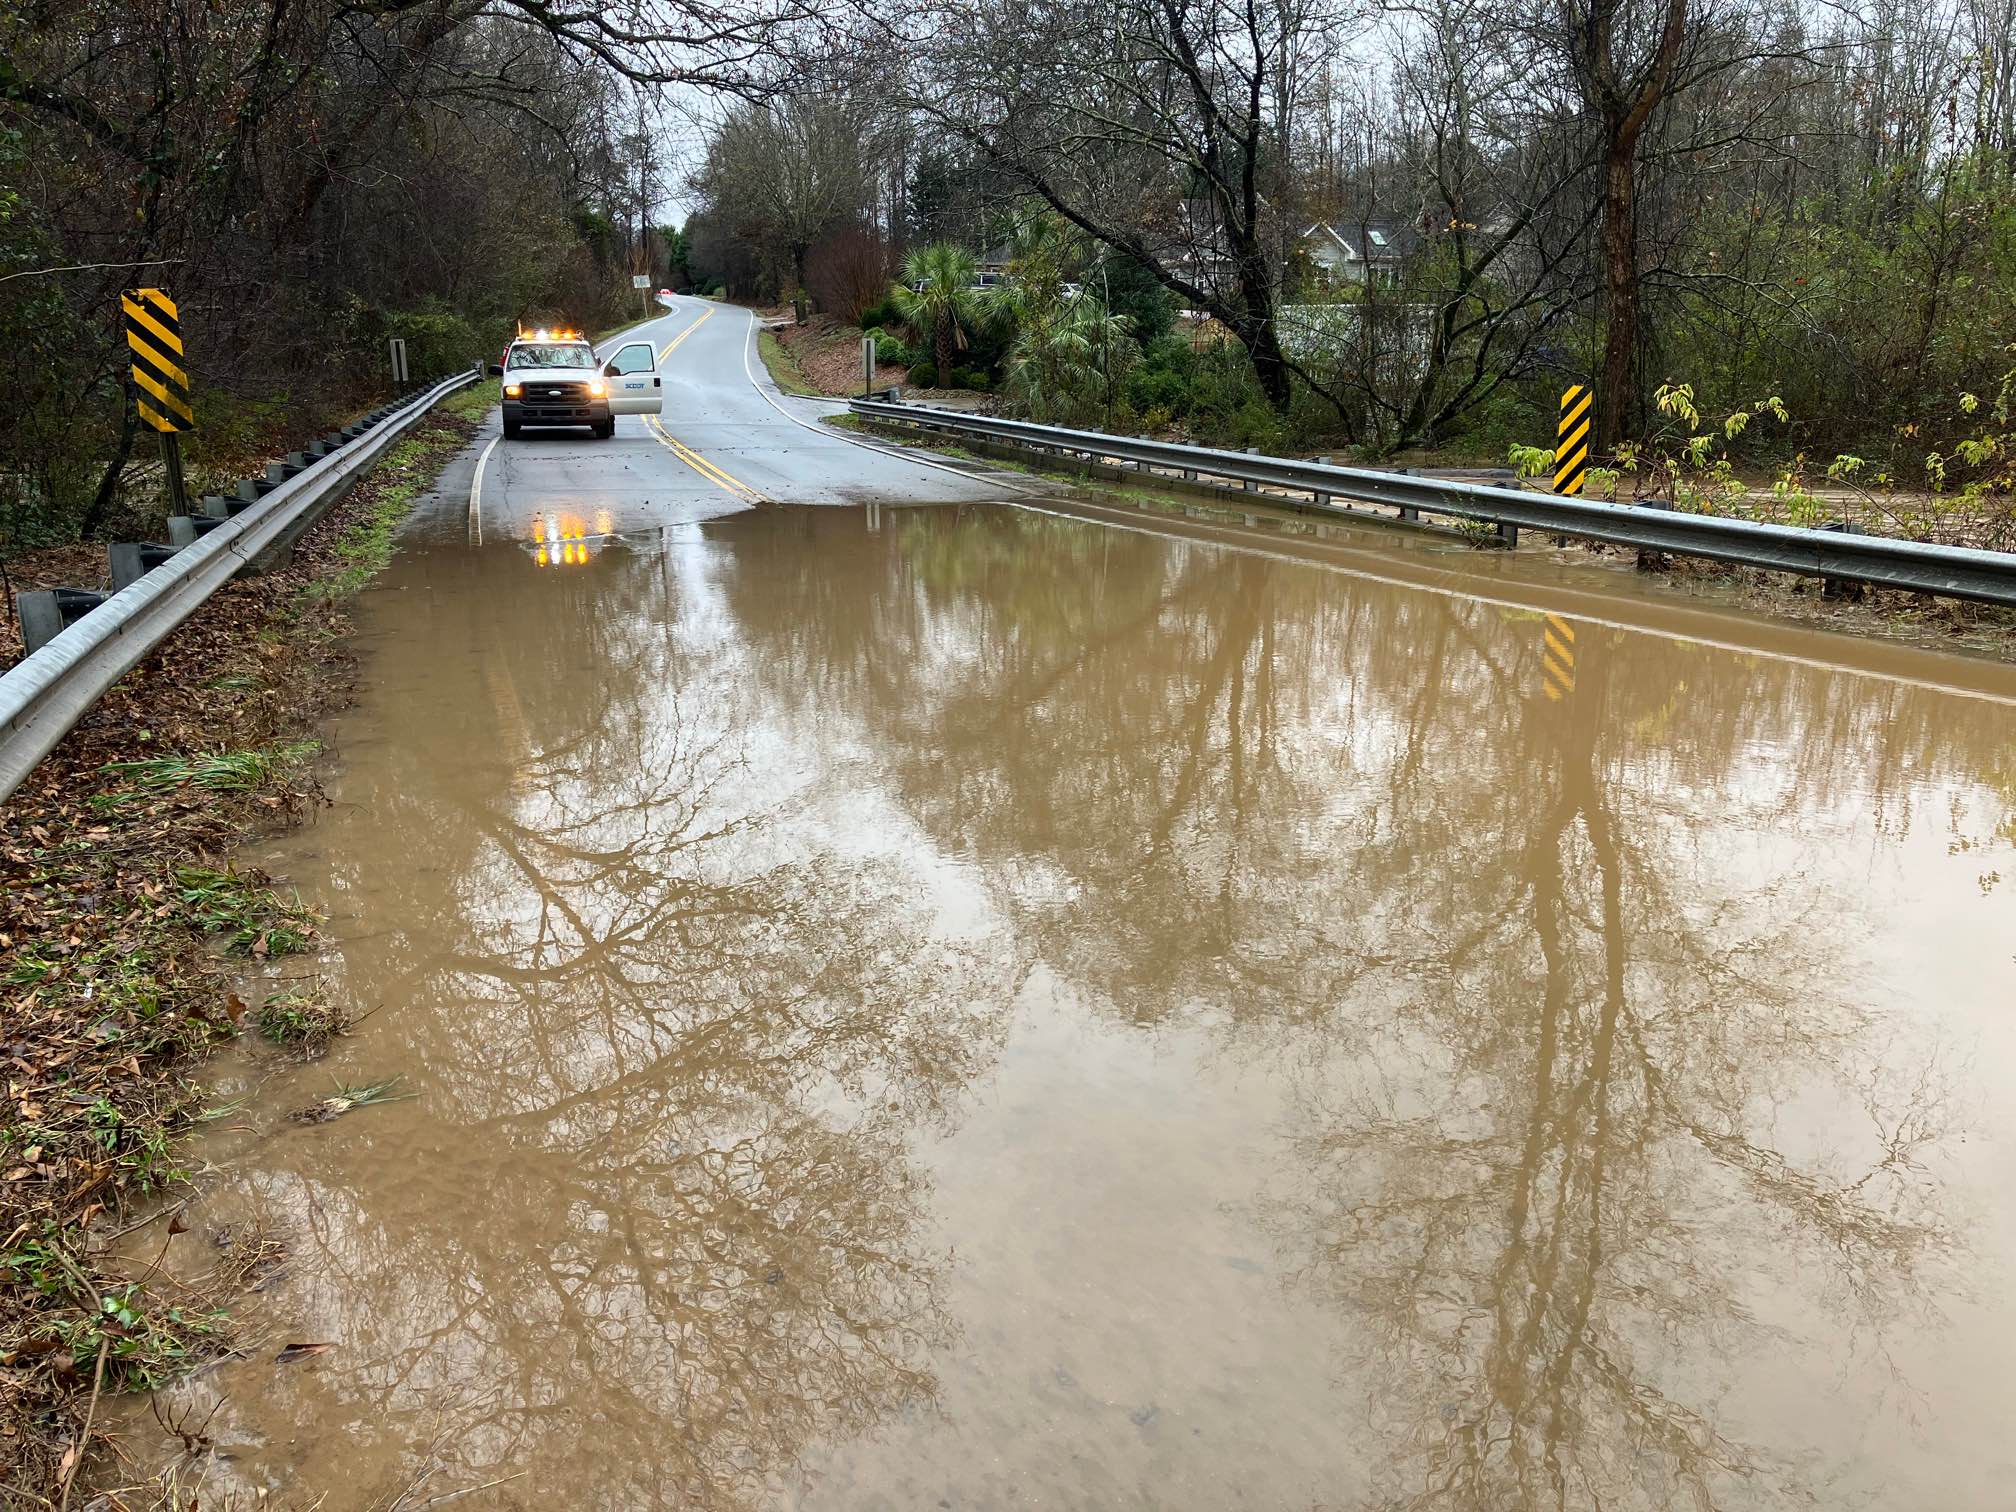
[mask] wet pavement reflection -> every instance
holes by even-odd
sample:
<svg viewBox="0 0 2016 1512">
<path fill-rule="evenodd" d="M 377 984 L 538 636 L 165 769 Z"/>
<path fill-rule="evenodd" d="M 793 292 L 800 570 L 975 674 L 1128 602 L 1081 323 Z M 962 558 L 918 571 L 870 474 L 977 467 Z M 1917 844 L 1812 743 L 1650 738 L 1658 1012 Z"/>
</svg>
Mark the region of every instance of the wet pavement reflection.
<svg viewBox="0 0 2016 1512">
<path fill-rule="evenodd" d="M 1263 528 L 1210 541 L 1061 512 L 971 507 L 755 511 L 641 535 L 559 515 L 483 550 L 416 545 L 364 602 L 365 701 L 333 734 L 332 810 L 264 861 L 330 907 L 330 985 L 375 1014 L 320 1067 L 284 1073 L 216 1143 L 218 1216 L 260 1216 L 295 1252 L 265 1306 L 276 1336 L 337 1344 L 305 1364 L 238 1360 L 178 1390 L 184 1406 L 223 1396 L 220 1477 L 354 1506 L 412 1484 L 490 1507 L 1064 1506 L 1376 1508 L 2007 1507 L 2016 1242 L 2015 761 L 2006 670 L 1859 648 L 1731 620 L 1732 644 L 1640 630 L 1529 585 L 1524 601 L 1352 575 L 1346 557 Z M 327 1083 L 400 1072 L 418 1096 L 311 1129 L 278 1118 Z"/>
</svg>

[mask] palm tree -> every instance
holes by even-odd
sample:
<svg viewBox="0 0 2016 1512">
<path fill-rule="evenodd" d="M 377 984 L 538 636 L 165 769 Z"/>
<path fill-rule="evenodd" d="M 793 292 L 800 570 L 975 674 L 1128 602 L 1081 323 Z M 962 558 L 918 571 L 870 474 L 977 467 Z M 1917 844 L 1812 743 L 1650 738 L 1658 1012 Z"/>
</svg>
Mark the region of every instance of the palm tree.
<svg viewBox="0 0 2016 1512">
<path fill-rule="evenodd" d="M 921 333 L 931 332 L 939 381 L 945 383 L 956 350 L 965 347 L 965 330 L 979 319 L 979 303 L 975 292 L 976 266 L 974 255 L 956 244 L 940 242 L 915 250 L 906 257 L 902 270 L 902 282 L 891 290 L 890 298 L 901 317 Z"/>
<path fill-rule="evenodd" d="M 1109 420 L 1116 395 L 1139 351 L 1131 335 L 1132 318 L 1112 312 L 1086 291 L 1049 307 L 1020 326 L 1011 348 L 1006 390 L 1009 401 L 1034 420 L 1081 424 L 1103 411 Z"/>
<path fill-rule="evenodd" d="M 1104 411 L 1109 421 L 1115 395 L 1138 351 L 1129 317 L 1114 314 L 1089 291 L 1070 282 L 1066 274 L 1082 261 L 1082 244 L 1060 217 L 1043 215 L 1026 222 L 1015 231 L 1005 282 L 989 292 L 988 309 L 995 323 L 1011 337 L 1006 393 L 1013 406 L 1038 421 L 1083 422 Z"/>
</svg>

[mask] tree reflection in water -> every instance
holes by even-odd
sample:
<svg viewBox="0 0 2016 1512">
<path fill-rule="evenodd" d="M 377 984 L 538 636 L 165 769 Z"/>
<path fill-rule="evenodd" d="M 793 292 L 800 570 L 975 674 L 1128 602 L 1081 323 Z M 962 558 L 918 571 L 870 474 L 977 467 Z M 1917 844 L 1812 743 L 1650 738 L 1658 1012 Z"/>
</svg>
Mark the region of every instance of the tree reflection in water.
<svg viewBox="0 0 2016 1512">
<path fill-rule="evenodd" d="M 253 1417 L 278 1442 L 313 1420 L 334 1438 L 407 1445 L 389 1464 L 324 1437 L 305 1483 L 325 1485 L 331 1468 L 396 1481 L 429 1462 L 454 1486 L 509 1468 L 548 1506 L 730 1506 L 758 1502 L 813 1436 L 863 1433 L 888 1414 L 930 1404 L 929 1351 L 950 1341 L 908 1142 L 919 1127 L 950 1127 L 962 1087 L 995 1056 L 1016 980 L 976 926 L 949 919 L 925 882 L 787 814 L 791 779 L 752 762 L 736 653 L 673 627 L 705 582 L 669 582 L 654 561 L 607 548 L 588 570 L 496 585 L 510 552 L 410 560 L 397 571 L 436 592 L 389 597 L 386 630 L 419 634 L 399 617 L 451 606 L 474 622 L 428 627 L 443 658 L 401 662 L 382 704 L 383 739 L 346 772 L 332 894 L 365 900 L 345 948 L 346 991 L 391 1006 L 374 1030 L 373 1055 L 415 1067 L 421 1097 L 358 1117 L 354 1140 L 296 1139 L 253 1179 L 272 1207 L 299 1222 L 309 1325 L 341 1341 L 351 1369 L 293 1376 Z"/>
<path fill-rule="evenodd" d="M 1517 863 L 1487 876 L 1459 864 L 1441 878 L 1443 904 L 1423 911 L 1439 950 L 1394 962 L 1396 983 L 1357 1063 L 1312 1082 L 1300 1145 L 1310 1185 L 1285 1198 L 1277 1220 L 1309 1286 L 1349 1308 L 1365 1326 L 1360 1372 L 1395 1460 L 1378 1478 L 1378 1505 L 1422 1509 L 1804 1505 L 1812 1492 L 1799 1465 L 1720 1420 L 1716 1407 L 1761 1345 L 1799 1355 L 1810 1373 L 1887 1372 L 1886 1334 L 1926 1323 L 1956 1242 L 1924 1158 L 1947 1133 L 1947 1091 L 1936 1056 L 1912 1060 L 1893 1027 L 1842 991 L 1849 952 L 1838 900 L 1806 896 L 1798 868 L 1753 876 L 1747 897 L 1711 872 L 1683 805 L 1660 787 L 1633 738 L 1632 682 L 1620 637 L 1584 636 L 1576 693 L 1559 707 L 1536 697 L 1518 705 L 1532 759 L 1528 801 L 1510 800 L 1515 823 L 1480 821 L 1470 859 L 1503 845 Z M 1797 1101 L 1827 1103 L 1826 1130 L 1874 1131 L 1797 1155 Z"/>
<path fill-rule="evenodd" d="M 616 542 L 579 570 L 511 575 L 509 555 L 409 557 L 379 600 L 384 631 L 440 649 L 392 663 L 378 747 L 354 738 L 343 835 L 327 839 L 351 996 L 388 1003 L 374 1049 L 425 1071 L 423 1097 L 357 1121 L 358 1139 L 283 1142 L 257 1180 L 285 1207 L 315 1214 L 309 1325 L 345 1342 L 352 1369 L 284 1377 L 263 1414 L 272 1440 L 318 1420 L 341 1442 L 404 1433 L 416 1465 L 441 1413 L 454 1485 L 523 1468 L 536 1505 L 733 1506 L 775 1499 L 808 1448 L 926 1416 L 953 1339 L 916 1146 L 959 1125 L 969 1088 L 990 1083 L 1018 990 L 1040 976 L 1047 1009 L 1092 1016 L 1155 1077 L 1157 1033 L 1193 1029 L 1219 1065 L 1292 1089 L 1288 1127 L 1224 1131 L 1282 1156 L 1249 1210 L 1289 1264 L 1295 1324 L 1318 1299 L 1349 1344 L 1336 1373 L 1370 1433 L 1343 1433 L 1331 1457 L 1379 1507 L 1758 1507 L 1839 1498 L 1785 1440 L 1762 1393 L 1834 1373 L 1881 1379 L 1888 1331 L 1929 1317 L 1961 1246 L 1933 1171 L 1948 1124 L 1947 1072 L 1862 976 L 1849 845 L 1886 857 L 1931 820 L 2000 859 L 2002 712 L 1904 685 L 1855 686 L 1817 668 L 1583 626 L 1572 696 L 1542 696 L 1540 621 L 1475 599 L 1363 585 L 1312 566 L 1006 510 L 895 514 L 874 534 L 855 511 L 757 511 L 706 525 L 702 547 L 631 555 Z M 1128 1167 L 1175 1214 L 1206 1187 L 1148 1160 Z M 994 1432 L 1029 1419 L 979 1360 Z M 989 1212 L 977 1240 L 1015 1245 L 1020 1215 Z M 1063 1265 L 1098 1264 L 1104 1234 L 1070 1235 Z M 1067 1119 L 1085 1111 L 1036 1099 L 1019 1116 Z"/>
<path fill-rule="evenodd" d="M 1347 1309 L 1364 1347 L 1344 1368 L 1393 1457 L 1371 1475 L 1374 1505 L 1447 1508 L 1739 1506 L 1802 1502 L 1812 1487 L 1792 1457 L 1719 1420 L 1722 1399 L 1772 1351 L 1807 1350 L 1803 1370 L 1887 1376 L 1886 1332 L 1925 1321 L 1957 1246 L 1927 1161 L 1949 1127 L 1939 1056 L 1855 993 L 1855 907 L 1826 890 L 1830 855 L 1873 809 L 1895 839 L 1933 782 L 1967 787 L 1999 748 L 1998 714 L 1908 687 L 1859 688 L 1851 701 L 1825 672 L 1585 627 L 1576 691 L 1558 704 L 1543 697 L 1538 620 L 1447 596 L 1351 593 L 1325 572 L 1027 515 L 902 521 L 886 587 L 831 628 L 783 594 L 760 539 L 739 542 L 737 615 L 780 687 L 804 688 L 816 659 L 824 691 L 858 706 L 908 807 L 945 848 L 980 859 L 1021 947 L 1123 1020 L 1213 1022 L 1225 1054 L 1289 1069 L 1301 1082 L 1297 1160 L 1268 1211 L 1301 1287 Z M 836 527 L 821 561 L 854 549 Z"/>
</svg>

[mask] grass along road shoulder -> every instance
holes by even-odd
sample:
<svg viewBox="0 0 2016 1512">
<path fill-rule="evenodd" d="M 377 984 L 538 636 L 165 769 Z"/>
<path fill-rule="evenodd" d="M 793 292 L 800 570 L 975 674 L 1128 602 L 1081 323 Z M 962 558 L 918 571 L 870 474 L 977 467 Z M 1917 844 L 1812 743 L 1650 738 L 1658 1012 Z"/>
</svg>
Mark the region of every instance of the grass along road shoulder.
<svg viewBox="0 0 2016 1512">
<path fill-rule="evenodd" d="M 11 1489 L 31 1505 L 80 1500 L 94 1468 L 85 1426 L 103 1424 L 102 1395 L 156 1386 L 229 1345 L 229 1300 L 280 1259 L 280 1245 L 266 1233 L 231 1234 L 208 1275 L 171 1277 L 130 1258 L 148 1223 L 179 1223 L 180 1136 L 213 1114 L 189 1074 L 201 1056 L 239 1034 L 256 1032 L 278 1053 L 312 1054 L 345 1027 L 351 1012 L 307 989 L 273 997 L 252 986 L 264 961 L 313 946 L 315 917 L 289 890 L 228 860 L 243 839 L 294 823 L 318 801 L 309 765 L 317 720 L 349 695 L 343 602 L 385 564 L 397 523 L 467 441 L 495 393 L 490 384 L 459 396 L 423 421 L 303 538 L 287 570 L 233 581 L 104 698 L 0 811 L 0 1054 L 7 1061 L 7 1108 L 0 1115 L 0 1428 Z"/>
<path fill-rule="evenodd" d="M 782 392 L 796 397 L 822 397 L 821 391 L 813 386 L 796 359 L 772 329 L 760 328 L 757 334 L 758 353 L 767 371 Z"/>
</svg>

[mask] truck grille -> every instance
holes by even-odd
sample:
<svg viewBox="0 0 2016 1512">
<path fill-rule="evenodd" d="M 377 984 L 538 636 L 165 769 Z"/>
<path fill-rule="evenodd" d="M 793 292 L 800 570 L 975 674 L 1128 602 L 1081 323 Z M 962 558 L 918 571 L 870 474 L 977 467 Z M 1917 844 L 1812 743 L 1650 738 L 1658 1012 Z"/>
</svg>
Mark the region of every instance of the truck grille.
<svg viewBox="0 0 2016 1512">
<path fill-rule="evenodd" d="M 538 403 L 579 404 L 586 399 L 585 385 L 568 382 L 541 382 L 524 386 L 522 398 L 525 402 Z"/>
</svg>

